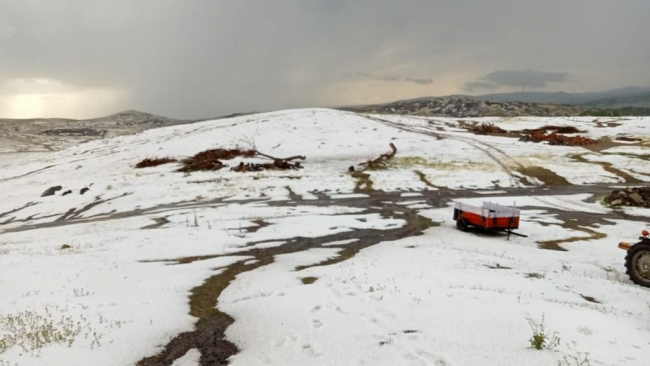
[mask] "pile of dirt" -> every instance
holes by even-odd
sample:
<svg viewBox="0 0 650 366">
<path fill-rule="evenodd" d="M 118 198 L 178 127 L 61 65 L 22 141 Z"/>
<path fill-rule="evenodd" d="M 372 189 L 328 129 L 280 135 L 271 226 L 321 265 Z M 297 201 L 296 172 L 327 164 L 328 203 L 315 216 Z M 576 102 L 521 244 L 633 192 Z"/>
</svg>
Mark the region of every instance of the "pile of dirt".
<svg viewBox="0 0 650 366">
<path fill-rule="evenodd" d="M 475 123 L 467 128 L 468 130 L 477 134 L 504 134 L 509 132 L 505 130 L 492 123 L 483 122 L 479 124 Z"/>
<path fill-rule="evenodd" d="M 153 167 L 161 165 L 170 163 L 177 162 L 177 160 L 172 158 L 165 157 L 163 158 L 151 158 L 153 159 L 148 158 L 143 160 L 136 164 L 135 168 L 140 168 Z"/>
<path fill-rule="evenodd" d="M 564 146 L 582 146 L 593 145 L 597 143 L 597 140 L 582 136 L 567 136 L 560 134 L 556 132 L 548 133 L 544 130 L 536 130 L 529 134 L 523 135 L 520 139 L 520 141 L 540 142 L 545 141 L 549 142 L 549 145 Z"/>
<path fill-rule="evenodd" d="M 626 206 L 643 207 L 650 208 L 650 187 L 640 187 L 638 188 L 628 188 L 624 190 L 616 190 L 612 192 L 609 196 L 605 198 L 605 202 L 613 206 Z"/>
<path fill-rule="evenodd" d="M 203 171 L 214 171 L 219 170 L 225 166 L 220 160 L 230 160 L 237 157 L 254 157 L 257 151 L 251 150 L 229 149 L 211 149 L 199 153 L 182 161 L 183 165 L 178 171 L 182 172 Z"/>
</svg>

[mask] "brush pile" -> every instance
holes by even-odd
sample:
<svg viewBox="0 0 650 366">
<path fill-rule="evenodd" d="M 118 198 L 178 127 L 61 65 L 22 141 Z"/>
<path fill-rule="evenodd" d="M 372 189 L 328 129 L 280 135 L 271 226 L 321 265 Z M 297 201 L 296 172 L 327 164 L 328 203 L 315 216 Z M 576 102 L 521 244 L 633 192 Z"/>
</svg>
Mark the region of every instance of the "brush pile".
<svg viewBox="0 0 650 366">
<path fill-rule="evenodd" d="M 161 165 L 170 163 L 177 162 L 177 160 L 172 158 L 165 157 L 163 158 L 147 158 L 143 160 L 136 164 L 135 168 L 140 168 L 153 167 Z"/>
<path fill-rule="evenodd" d="M 253 150 L 227 149 L 211 149 L 199 153 L 182 161 L 183 165 L 178 171 L 181 172 L 204 171 L 214 171 L 222 169 L 225 166 L 221 160 L 230 160 L 239 157 L 253 157 L 257 153 Z"/>
<path fill-rule="evenodd" d="M 504 134 L 509 132 L 505 130 L 492 123 L 484 122 L 480 124 L 476 123 L 466 128 L 471 132 L 478 134 L 485 134 L 483 135 L 492 134 Z"/>
<path fill-rule="evenodd" d="M 597 143 L 597 140 L 582 136 L 568 136 L 561 134 L 557 132 L 548 133 L 544 130 L 536 130 L 529 134 L 523 135 L 520 139 L 520 141 L 535 142 L 541 142 L 545 141 L 549 143 L 549 145 L 564 146 L 582 146 L 593 145 Z"/>
<path fill-rule="evenodd" d="M 390 143 L 389 145 L 391 149 L 391 151 L 387 153 L 383 154 L 376 158 L 359 164 L 359 165 L 365 167 L 361 170 L 369 169 L 374 170 L 386 169 L 386 162 L 394 157 L 397 152 L 397 150 L 394 144 Z"/>
<path fill-rule="evenodd" d="M 642 187 L 638 188 L 628 188 L 624 190 L 615 190 L 608 196 L 603 200 L 607 203 L 613 206 L 624 206 L 641 207 L 650 208 L 650 187 Z"/>
<path fill-rule="evenodd" d="M 237 172 L 253 172 L 265 170 L 293 170 L 302 168 L 301 162 L 294 162 L 294 160 L 305 160 L 306 156 L 295 156 L 287 158 L 277 158 L 260 152 L 254 149 L 243 150 L 239 149 L 213 149 L 204 151 L 182 161 L 183 165 L 178 171 L 187 173 L 195 171 L 217 171 L 227 166 L 221 160 L 231 160 L 238 157 L 244 158 L 263 157 L 273 161 L 270 163 L 247 163 L 241 162 L 229 170 Z"/>
<path fill-rule="evenodd" d="M 532 131 L 526 130 L 530 132 L 537 131 L 552 131 L 556 132 L 560 134 L 584 133 L 586 131 L 581 131 L 575 127 L 571 126 L 562 126 L 549 125 L 538 128 Z"/>
<path fill-rule="evenodd" d="M 240 162 L 240 164 L 230 169 L 231 171 L 240 172 L 254 172 L 266 170 L 297 170 L 303 168 L 300 162 L 290 162 L 286 160 L 278 159 L 271 163 L 248 163 Z"/>
</svg>

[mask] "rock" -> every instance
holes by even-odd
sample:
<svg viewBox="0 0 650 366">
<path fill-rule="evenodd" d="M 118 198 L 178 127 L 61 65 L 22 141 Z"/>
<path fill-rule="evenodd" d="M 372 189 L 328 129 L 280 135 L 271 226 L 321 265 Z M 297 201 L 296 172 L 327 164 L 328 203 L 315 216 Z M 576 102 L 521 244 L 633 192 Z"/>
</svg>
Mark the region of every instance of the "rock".
<svg viewBox="0 0 650 366">
<path fill-rule="evenodd" d="M 629 187 L 625 189 L 618 191 L 613 191 L 609 196 L 605 198 L 605 202 L 615 206 L 650 207 L 650 187 Z"/>
<path fill-rule="evenodd" d="M 42 193 L 41 197 L 51 196 L 55 194 L 58 191 L 62 189 L 62 186 L 54 186 L 49 188 Z"/>
<path fill-rule="evenodd" d="M 67 244 L 63 244 L 65 245 L 62 245 L 60 249 L 63 250 L 72 248 L 71 247 L 71 246 Z"/>
<path fill-rule="evenodd" d="M 636 203 L 639 204 L 643 203 L 644 200 L 643 199 L 638 193 L 632 193 L 627 197 Z"/>
<path fill-rule="evenodd" d="M 89 192 L 89 188 L 85 187 L 80 190 L 80 195 L 84 195 L 88 190 Z"/>
<path fill-rule="evenodd" d="M 72 193 L 72 191 L 70 190 L 68 190 L 64 192 L 63 191 L 62 196 L 65 196 Z"/>
<path fill-rule="evenodd" d="M 355 168 L 354 166 L 350 166 L 348 169 L 348 172 L 352 173 L 355 172 Z"/>
</svg>

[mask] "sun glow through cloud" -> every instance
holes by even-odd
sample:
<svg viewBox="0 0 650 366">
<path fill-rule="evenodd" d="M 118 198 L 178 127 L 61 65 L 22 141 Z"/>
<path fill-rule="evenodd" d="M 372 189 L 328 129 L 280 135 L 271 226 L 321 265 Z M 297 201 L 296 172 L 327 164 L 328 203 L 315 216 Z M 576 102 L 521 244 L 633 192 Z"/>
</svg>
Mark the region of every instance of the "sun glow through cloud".
<svg viewBox="0 0 650 366">
<path fill-rule="evenodd" d="M 3 118 L 72 118 L 76 119 L 97 117 L 102 115 L 114 113 L 119 110 L 120 106 L 126 98 L 126 94 L 123 90 L 112 88 L 78 88 L 52 79 L 12 79 L 0 85 L 0 110 Z"/>
</svg>

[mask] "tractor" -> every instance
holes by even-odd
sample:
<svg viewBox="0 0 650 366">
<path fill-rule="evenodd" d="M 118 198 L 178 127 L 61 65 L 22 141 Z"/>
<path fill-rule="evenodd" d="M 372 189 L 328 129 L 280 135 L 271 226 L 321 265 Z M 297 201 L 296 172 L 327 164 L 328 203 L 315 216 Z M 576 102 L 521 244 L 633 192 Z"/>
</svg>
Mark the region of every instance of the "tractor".
<svg viewBox="0 0 650 366">
<path fill-rule="evenodd" d="M 634 244 L 623 242 L 619 243 L 618 247 L 627 251 L 625 262 L 626 272 L 632 281 L 636 284 L 646 287 L 650 287 L 650 239 L 648 230 L 643 230 L 642 235 L 639 242 Z"/>
</svg>

